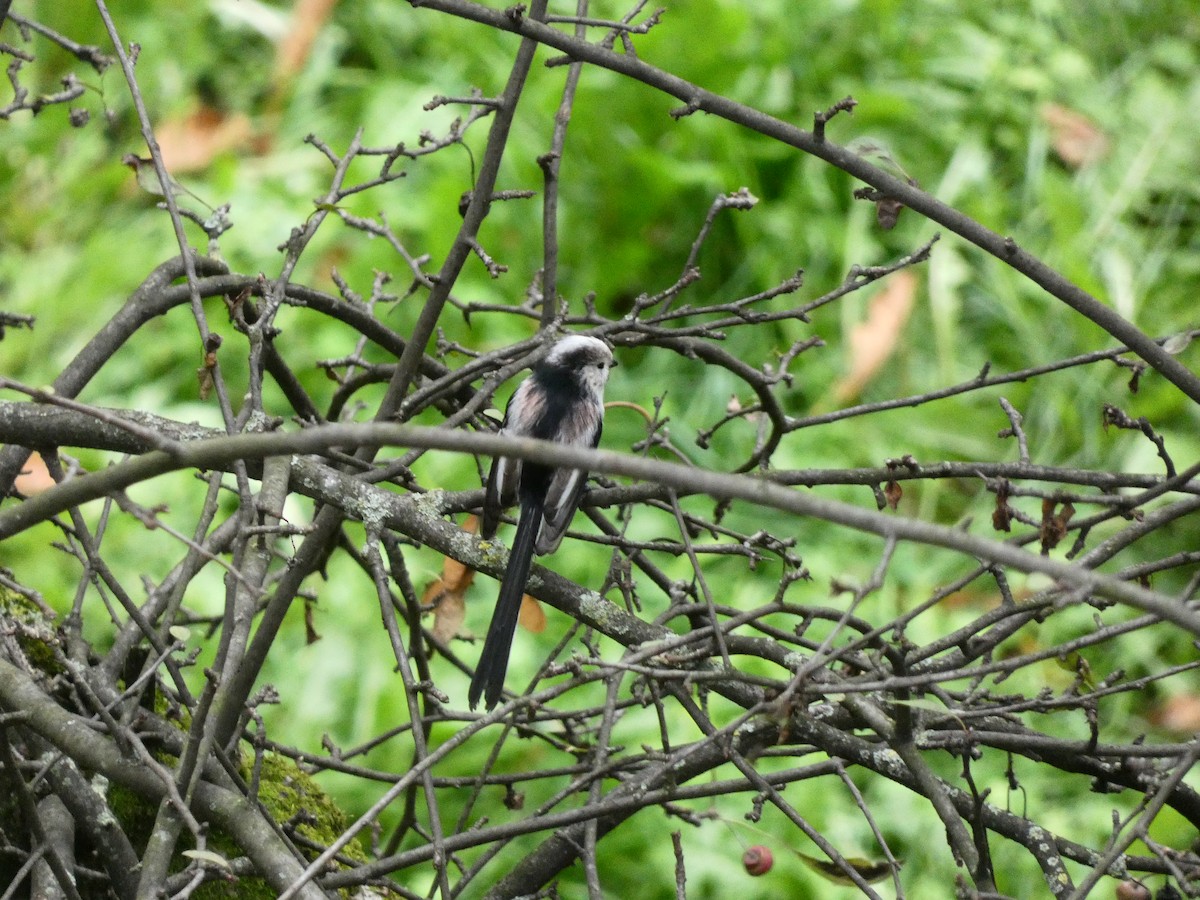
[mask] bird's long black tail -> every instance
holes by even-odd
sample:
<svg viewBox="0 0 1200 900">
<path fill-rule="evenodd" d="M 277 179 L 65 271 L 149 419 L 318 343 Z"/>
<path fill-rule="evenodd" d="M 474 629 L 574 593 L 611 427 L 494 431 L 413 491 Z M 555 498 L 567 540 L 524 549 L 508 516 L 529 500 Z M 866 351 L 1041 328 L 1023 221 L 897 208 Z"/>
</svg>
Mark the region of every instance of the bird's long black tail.
<svg viewBox="0 0 1200 900">
<path fill-rule="evenodd" d="M 509 656 L 535 545 L 542 521 L 544 501 L 522 497 L 517 530 L 510 553 L 508 566 L 502 581 L 498 599 L 484 643 L 480 658 L 471 682 L 468 697 L 470 707 L 474 709 L 482 695 L 486 709 L 494 708 L 502 695 Z"/>
</svg>

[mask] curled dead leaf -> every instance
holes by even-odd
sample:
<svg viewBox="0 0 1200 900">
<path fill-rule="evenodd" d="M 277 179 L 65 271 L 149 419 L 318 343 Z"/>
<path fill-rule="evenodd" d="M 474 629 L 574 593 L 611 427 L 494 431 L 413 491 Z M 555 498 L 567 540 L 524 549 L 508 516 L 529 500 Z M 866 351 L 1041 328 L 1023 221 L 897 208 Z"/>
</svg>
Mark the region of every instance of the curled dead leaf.
<svg viewBox="0 0 1200 900">
<path fill-rule="evenodd" d="M 1069 523 L 1075 512 L 1073 505 L 1068 501 L 1063 503 L 1056 513 L 1057 501 L 1050 498 L 1044 498 L 1042 506 L 1042 519 L 1040 527 L 1041 553 L 1046 556 L 1066 536 Z"/>
<path fill-rule="evenodd" d="M 1001 480 L 996 492 L 995 508 L 992 515 L 992 524 L 997 531 L 1011 532 L 1011 523 L 1014 517 L 1014 510 L 1009 506 L 1010 486 L 1006 480 Z"/>
<path fill-rule="evenodd" d="M 888 507 L 894 511 L 898 508 L 898 505 L 903 496 L 903 489 L 899 483 L 894 480 L 890 480 L 885 484 L 884 493 Z"/>
</svg>

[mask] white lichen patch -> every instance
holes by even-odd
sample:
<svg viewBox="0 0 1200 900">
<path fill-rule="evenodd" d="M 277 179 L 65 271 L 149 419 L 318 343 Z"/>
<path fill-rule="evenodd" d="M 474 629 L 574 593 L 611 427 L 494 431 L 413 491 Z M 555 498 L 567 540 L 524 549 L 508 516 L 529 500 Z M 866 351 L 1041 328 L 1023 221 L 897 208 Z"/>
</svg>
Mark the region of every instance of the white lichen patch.
<svg viewBox="0 0 1200 900">
<path fill-rule="evenodd" d="M 876 762 L 873 768 L 886 774 L 890 777 L 900 778 L 906 775 L 907 771 L 900 756 L 892 748 L 884 748 L 874 752 L 872 756 Z"/>
</svg>

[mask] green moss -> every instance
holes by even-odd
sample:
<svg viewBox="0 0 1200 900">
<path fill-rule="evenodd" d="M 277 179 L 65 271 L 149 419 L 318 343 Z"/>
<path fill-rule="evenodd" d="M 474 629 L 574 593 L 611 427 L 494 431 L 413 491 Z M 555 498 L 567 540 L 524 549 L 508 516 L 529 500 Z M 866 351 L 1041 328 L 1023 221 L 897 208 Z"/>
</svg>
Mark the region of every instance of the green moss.
<svg viewBox="0 0 1200 900">
<path fill-rule="evenodd" d="M 283 756 L 268 753 L 263 756 L 260 776 L 259 799 L 275 820 L 281 823 L 291 821 L 298 815 L 306 812 L 312 816 L 313 822 L 298 825 L 297 832 L 322 846 L 330 845 L 347 827 L 346 815 L 317 784 L 313 778 L 302 770 L 293 760 Z M 366 854 L 355 841 L 342 850 L 345 856 L 358 862 L 367 862 Z M 245 774 L 248 780 L 250 766 L 248 761 Z"/>
<path fill-rule="evenodd" d="M 16 591 L 0 585 L 0 618 L 12 631 L 23 653 L 33 667 L 51 676 L 61 674 L 63 670 L 55 655 L 55 649 L 58 639 L 52 618 L 33 601 Z"/>
<path fill-rule="evenodd" d="M 259 776 L 258 799 L 275 821 L 283 824 L 292 823 L 297 835 L 323 847 L 332 843 L 347 827 L 346 816 L 308 774 L 289 758 L 268 752 L 263 755 Z M 145 848 L 158 806 L 114 785 L 108 793 L 108 803 L 138 852 Z M 275 892 L 263 879 L 247 876 L 234 881 L 210 881 L 193 895 L 201 900 L 271 898 Z M 207 849 L 228 859 L 243 856 L 243 850 L 224 832 L 215 829 L 209 836 Z M 353 842 L 342 850 L 342 855 L 357 862 L 367 862 L 366 854 L 357 842 Z M 186 837 L 179 844 L 179 854 L 171 870 L 179 871 L 190 861 L 181 854 L 194 846 Z M 255 760 L 248 754 L 240 767 L 240 774 L 249 782 Z M 300 850 L 310 862 L 320 852 L 301 845 Z"/>
<path fill-rule="evenodd" d="M 275 821 L 283 824 L 292 823 L 296 834 L 323 847 L 332 843 L 347 827 L 346 817 L 314 780 L 291 759 L 277 754 L 267 753 L 262 756 L 259 774 L 258 799 Z M 219 900 L 223 898 L 269 898 L 275 894 L 266 882 L 259 878 L 243 878 L 235 882 L 210 881 L 194 894 L 201 900 Z M 224 833 L 214 832 L 210 839 L 209 849 L 227 857 L 241 855 L 241 850 Z M 365 853 L 357 843 L 353 842 L 343 850 L 343 855 L 359 862 L 366 862 Z M 247 781 L 251 780 L 254 758 L 247 756 L 240 767 L 240 773 Z M 309 861 L 315 859 L 320 852 L 301 845 L 301 851 Z"/>
<path fill-rule="evenodd" d="M 270 752 L 262 755 L 258 776 L 258 800 L 279 824 L 291 824 L 298 836 L 322 847 L 330 845 L 348 827 L 345 815 L 308 774 L 289 758 Z M 0 586 L 0 619 L 15 637 L 29 665 L 50 677 L 62 673 L 57 647 L 59 637 L 53 620 L 35 603 L 17 592 Z M 111 785 L 100 776 L 92 776 L 93 787 L 103 793 L 110 809 L 138 854 L 145 850 L 158 810 L 159 805 L 117 785 Z M 200 900 L 271 898 L 276 893 L 262 878 L 252 877 L 228 881 L 217 880 L 206 883 L 193 895 Z M 156 693 L 153 707 L 159 716 L 183 732 L 191 726 L 191 716 L 187 710 L 173 714 L 164 695 Z M 216 829 L 209 835 L 208 849 L 229 859 L 244 855 L 244 851 L 226 834 Z M 11 791 L 0 792 L 0 827 L 11 833 L 20 833 L 20 814 L 15 805 L 4 801 L 12 795 Z M 189 835 L 183 835 L 171 871 L 180 871 L 191 861 L 182 854 L 193 847 Z M 252 781 L 255 756 L 246 751 L 240 765 L 240 773 L 247 782 Z M 366 854 L 356 842 L 343 849 L 343 855 L 358 862 L 366 862 Z M 178 761 L 163 749 L 155 749 L 152 755 L 170 770 Z M 321 851 L 299 846 L 308 861 L 314 860 Z M 0 880 L 16 875 L 0 860 Z"/>
</svg>

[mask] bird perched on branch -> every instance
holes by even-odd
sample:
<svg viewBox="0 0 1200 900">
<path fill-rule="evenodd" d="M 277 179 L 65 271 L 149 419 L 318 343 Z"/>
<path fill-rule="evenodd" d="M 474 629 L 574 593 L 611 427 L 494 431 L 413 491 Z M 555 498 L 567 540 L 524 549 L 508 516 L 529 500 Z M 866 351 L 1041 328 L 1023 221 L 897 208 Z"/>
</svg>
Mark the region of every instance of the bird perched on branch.
<svg viewBox="0 0 1200 900">
<path fill-rule="evenodd" d="M 489 539 L 496 533 L 502 509 L 519 502 L 518 524 L 496 605 L 467 697 L 472 710 L 482 697 L 488 710 L 495 706 L 501 697 L 511 646 L 533 554 L 546 554 L 555 551 L 578 505 L 587 477 L 586 471 L 562 468 L 497 456 L 488 475 L 480 535 Z M 535 365 L 530 376 L 517 388 L 507 407 L 500 434 L 516 437 L 536 438 L 576 447 L 597 447 L 601 435 L 604 408 L 603 395 L 610 369 L 616 365 L 608 345 L 593 336 L 572 335 L 558 341 L 543 360 Z"/>
</svg>

